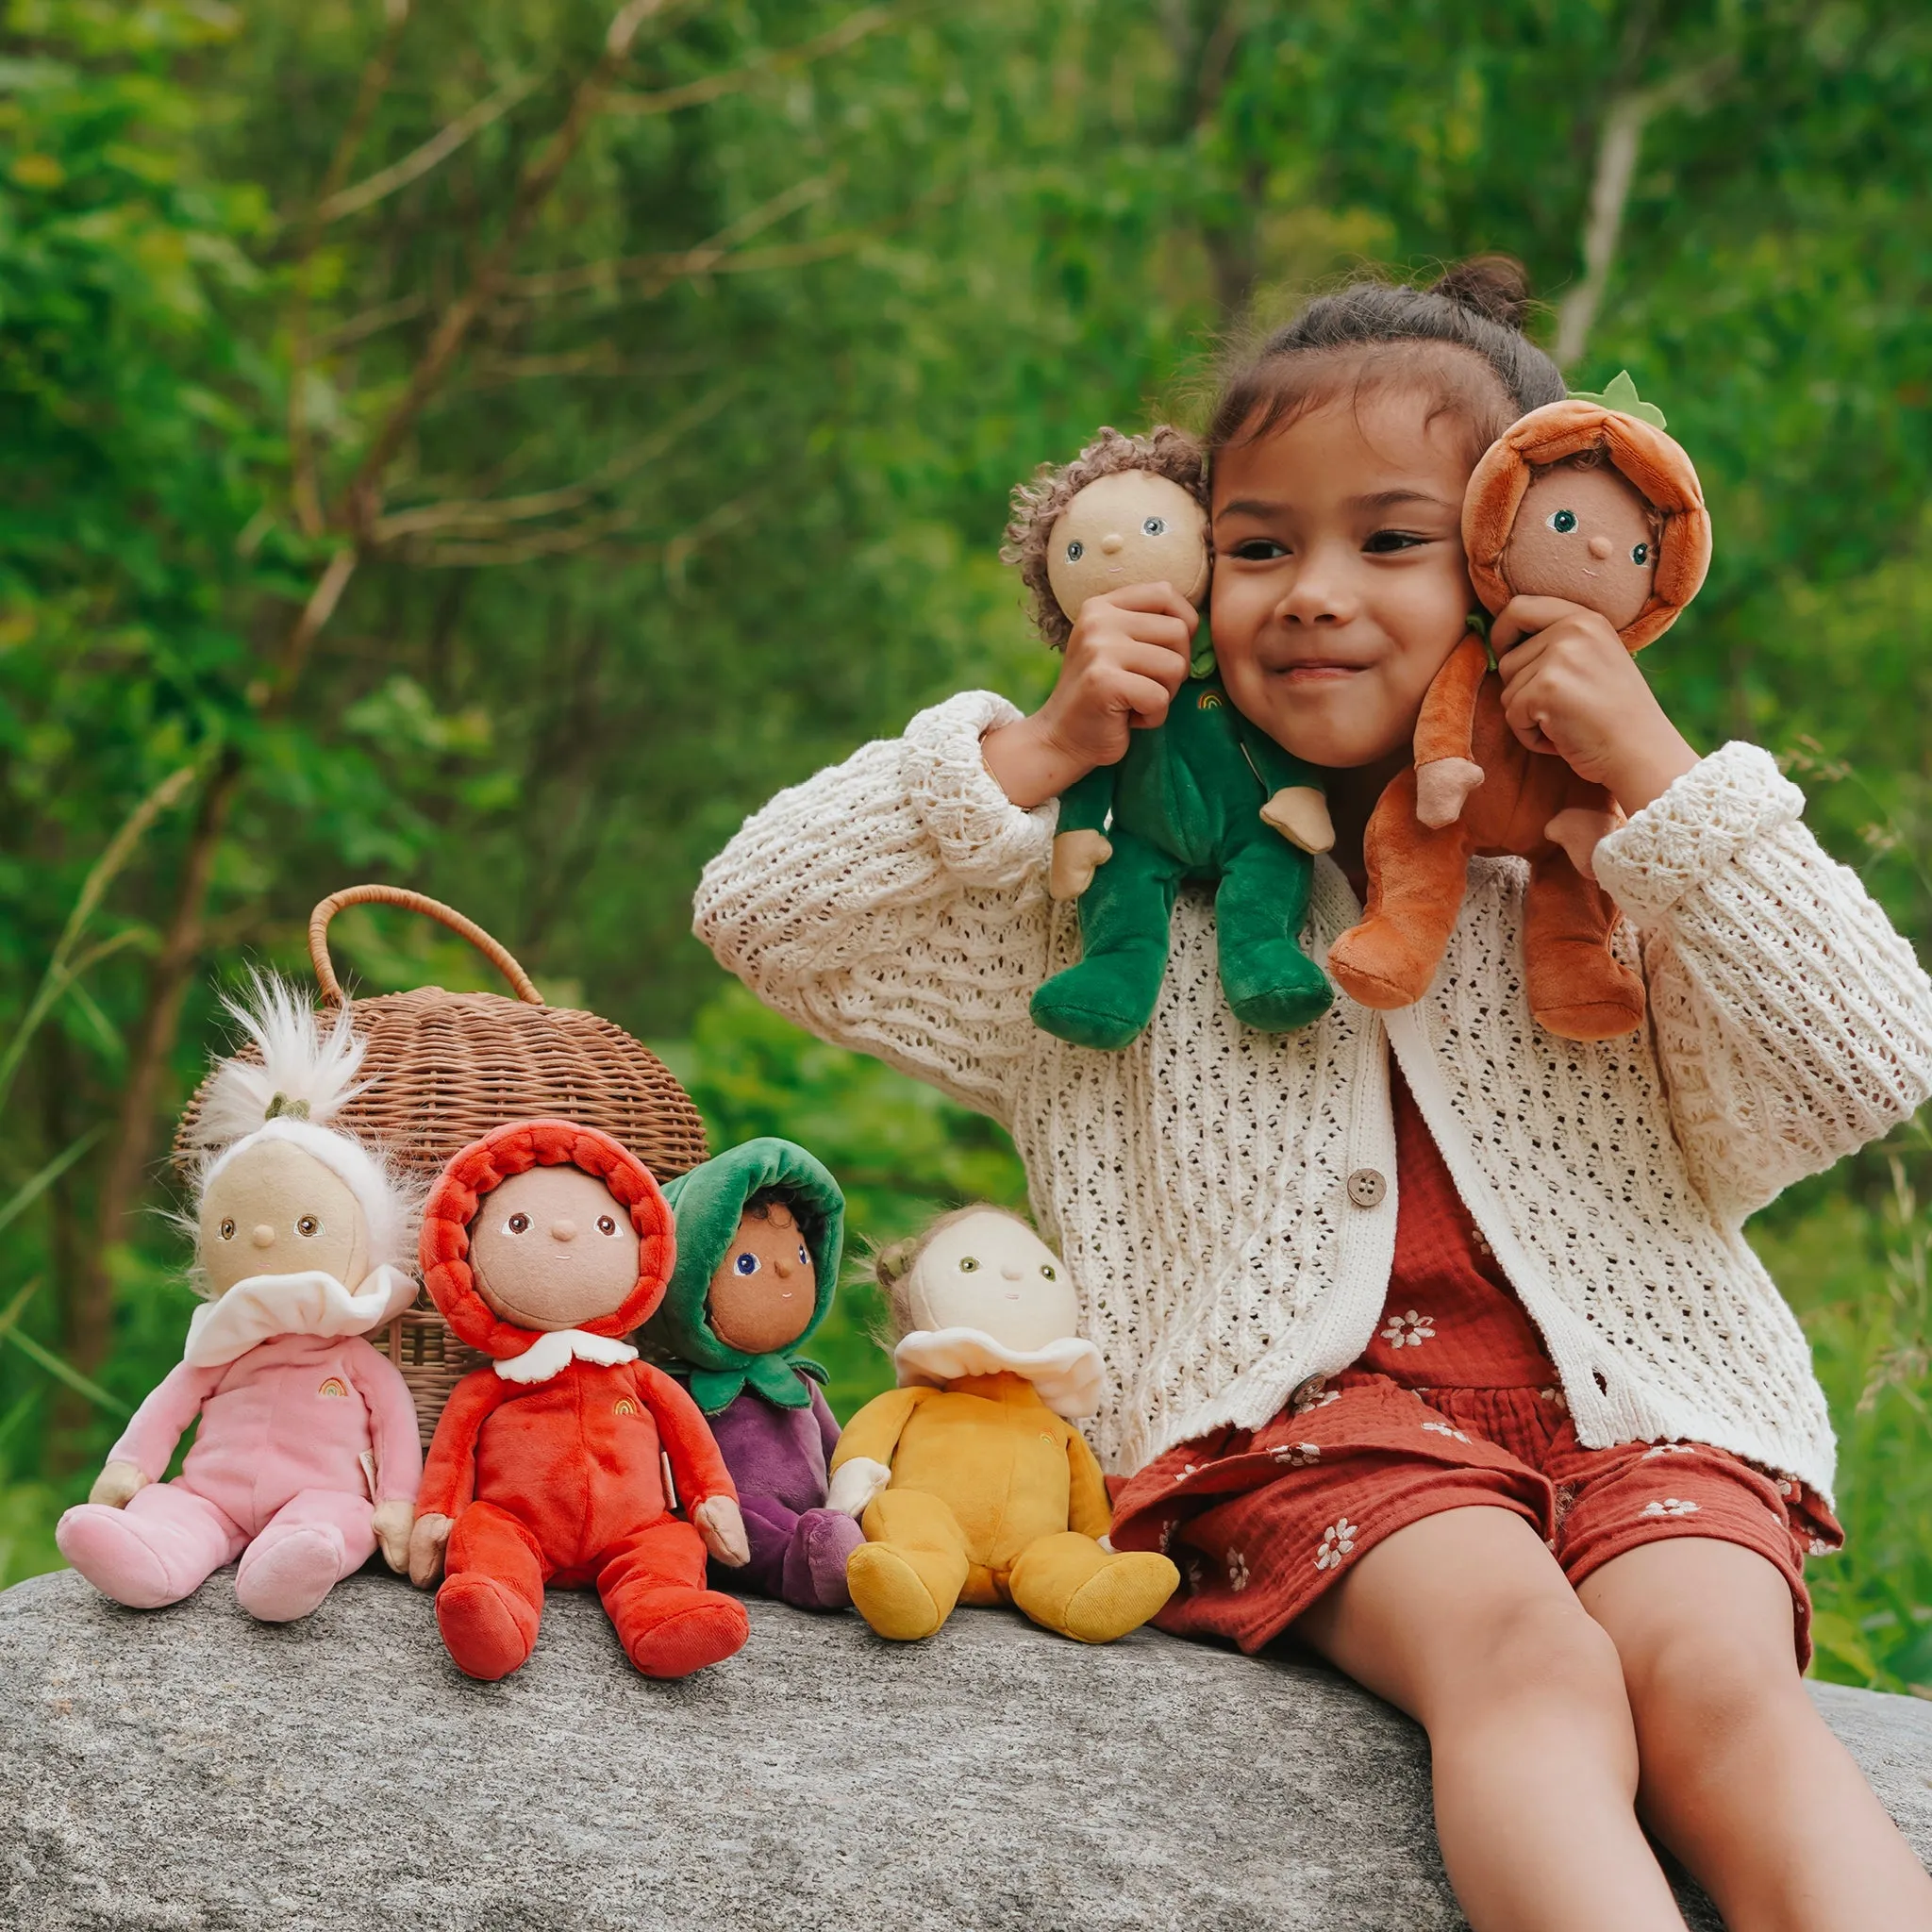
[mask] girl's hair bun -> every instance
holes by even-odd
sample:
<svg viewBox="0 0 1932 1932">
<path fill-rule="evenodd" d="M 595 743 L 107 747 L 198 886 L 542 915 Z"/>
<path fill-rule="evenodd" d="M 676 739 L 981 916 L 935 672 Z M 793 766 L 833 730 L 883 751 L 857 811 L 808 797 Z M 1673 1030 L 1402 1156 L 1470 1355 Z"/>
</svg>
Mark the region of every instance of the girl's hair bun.
<svg viewBox="0 0 1932 1932">
<path fill-rule="evenodd" d="M 1520 260 L 1500 252 L 1474 256 L 1449 268 L 1432 286 L 1429 292 L 1443 297 L 1507 327 L 1520 331 L 1527 310 L 1530 290 L 1527 274 Z"/>
</svg>

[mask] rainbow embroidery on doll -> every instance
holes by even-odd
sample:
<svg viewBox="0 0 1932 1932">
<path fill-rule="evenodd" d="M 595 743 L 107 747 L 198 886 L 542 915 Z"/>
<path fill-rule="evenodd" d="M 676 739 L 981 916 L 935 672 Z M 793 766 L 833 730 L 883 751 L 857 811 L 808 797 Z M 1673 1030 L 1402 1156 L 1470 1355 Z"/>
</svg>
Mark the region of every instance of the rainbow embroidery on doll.
<svg viewBox="0 0 1932 1932">
<path fill-rule="evenodd" d="M 346 1399 L 350 1393 L 346 1384 L 339 1377 L 331 1376 L 322 1381 L 317 1392 L 319 1397 L 325 1398 Z"/>
<path fill-rule="evenodd" d="M 1221 694 L 1214 691 L 1207 691 L 1200 693 L 1197 699 L 1197 708 L 1204 711 L 1218 709 L 1223 708 L 1224 700 Z"/>
<path fill-rule="evenodd" d="M 620 1416 L 635 1416 L 639 1411 L 639 1406 L 635 1400 L 627 1396 L 619 1399 L 613 1406 L 613 1414 Z"/>
</svg>

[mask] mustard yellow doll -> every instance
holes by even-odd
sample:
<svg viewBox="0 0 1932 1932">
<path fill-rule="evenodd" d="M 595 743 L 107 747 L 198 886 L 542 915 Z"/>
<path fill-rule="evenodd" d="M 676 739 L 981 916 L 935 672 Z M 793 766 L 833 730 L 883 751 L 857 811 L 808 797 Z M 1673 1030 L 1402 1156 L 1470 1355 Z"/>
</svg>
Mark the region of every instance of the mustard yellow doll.
<svg viewBox="0 0 1932 1932">
<path fill-rule="evenodd" d="M 982 1205 L 941 1218 L 920 1239 L 881 1254 L 877 1271 L 891 1308 L 899 1387 L 867 1405 L 848 1424 L 834 1454 L 828 1507 L 860 1515 L 867 1541 L 850 1555 L 847 1576 L 853 1602 L 877 1635 L 905 1641 L 934 1635 L 959 1601 L 980 1606 L 1009 1602 L 1044 1627 L 1086 1642 L 1111 1642 L 1158 1612 L 1179 1582 L 1174 1564 L 1155 1553 L 1115 1553 L 1103 1541 L 1112 1514 L 1100 1466 L 1072 1419 L 1093 1412 L 1104 1374 L 1098 1349 L 1076 1335 L 1077 1303 L 1064 1267 L 1022 1220 Z"/>
</svg>

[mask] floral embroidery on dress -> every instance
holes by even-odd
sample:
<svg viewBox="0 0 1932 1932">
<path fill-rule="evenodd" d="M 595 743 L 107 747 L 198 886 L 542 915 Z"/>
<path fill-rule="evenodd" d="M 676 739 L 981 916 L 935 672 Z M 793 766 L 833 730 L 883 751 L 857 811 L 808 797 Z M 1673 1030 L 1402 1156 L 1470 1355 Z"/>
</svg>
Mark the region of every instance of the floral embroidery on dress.
<svg viewBox="0 0 1932 1932">
<path fill-rule="evenodd" d="M 1434 1421 L 1425 1421 L 1420 1426 L 1425 1432 L 1437 1433 L 1466 1443 L 1471 1440 L 1467 1433 L 1445 1423 Z"/>
<path fill-rule="evenodd" d="M 1642 1459 L 1655 1459 L 1667 1456 L 1690 1454 L 1696 1454 L 1696 1445 L 1683 1442 L 1661 1442 L 1652 1446 L 1645 1451 Z"/>
<path fill-rule="evenodd" d="M 1243 1555 L 1241 1551 L 1230 1548 L 1225 1555 L 1229 1587 L 1234 1592 L 1239 1593 L 1246 1588 L 1250 1578 L 1250 1573 Z"/>
<path fill-rule="evenodd" d="M 1321 1453 L 1319 1445 L 1312 1443 L 1281 1443 L 1269 1452 L 1273 1460 L 1291 1468 L 1307 1467 L 1319 1461 Z"/>
<path fill-rule="evenodd" d="M 1406 1344 L 1415 1348 L 1435 1336 L 1434 1318 L 1411 1308 L 1404 1313 L 1390 1314 L 1387 1327 L 1380 1331 L 1380 1339 L 1398 1350 Z"/>
<path fill-rule="evenodd" d="M 1185 1575 L 1191 1591 L 1197 1591 L 1201 1589 L 1205 1574 L 1202 1563 L 1198 1558 L 1191 1558 L 1185 1567 Z"/>
<path fill-rule="evenodd" d="M 1538 1392 L 1541 1400 L 1552 1405 L 1560 1413 L 1567 1413 L 1569 1408 L 1567 1396 L 1560 1387 L 1552 1386 L 1541 1389 Z"/>
<path fill-rule="evenodd" d="M 1162 1523 L 1159 1533 L 1158 1545 L 1161 1554 L 1170 1555 L 1177 1532 L 1180 1526 L 1179 1519 L 1168 1519 Z"/>
<path fill-rule="evenodd" d="M 1338 1400 L 1341 1391 L 1325 1389 L 1325 1378 L 1317 1375 L 1303 1385 L 1293 1399 L 1292 1412 L 1299 1416 Z"/>
<path fill-rule="evenodd" d="M 1659 1501 L 1653 1501 L 1645 1505 L 1641 1514 L 1646 1517 L 1681 1517 L 1698 1513 L 1699 1506 L 1694 1500 L 1667 1497 Z"/>
<path fill-rule="evenodd" d="M 1322 1542 L 1315 1556 L 1315 1567 L 1321 1571 L 1339 1568 L 1345 1557 L 1353 1551 L 1359 1532 L 1359 1525 L 1352 1524 L 1344 1517 L 1324 1530 Z"/>
<path fill-rule="evenodd" d="M 1184 1465 L 1174 1478 L 1176 1483 L 1183 1481 L 1188 1477 L 1198 1472 L 1197 1466 L 1190 1463 Z"/>
</svg>

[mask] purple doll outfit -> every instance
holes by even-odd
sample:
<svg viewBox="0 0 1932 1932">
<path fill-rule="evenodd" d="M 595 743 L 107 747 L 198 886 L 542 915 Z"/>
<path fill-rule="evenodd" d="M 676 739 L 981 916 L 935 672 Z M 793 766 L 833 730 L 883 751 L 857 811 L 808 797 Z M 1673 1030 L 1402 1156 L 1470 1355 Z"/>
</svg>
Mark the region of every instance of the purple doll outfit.
<svg viewBox="0 0 1932 1932">
<path fill-rule="evenodd" d="M 806 1608 L 841 1608 L 851 1602 L 844 1576 L 848 1557 L 865 1539 L 859 1524 L 851 1516 L 824 1507 L 829 1457 L 839 1439 L 839 1426 L 821 1390 L 803 1376 L 810 1390 L 809 1407 L 779 1408 L 748 1387 L 708 1422 L 738 1490 L 751 1551 L 749 1565 L 737 1571 L 714 1570 L 714 1582 L 725 1588 L 748 1588 Z"/>
</svg>

